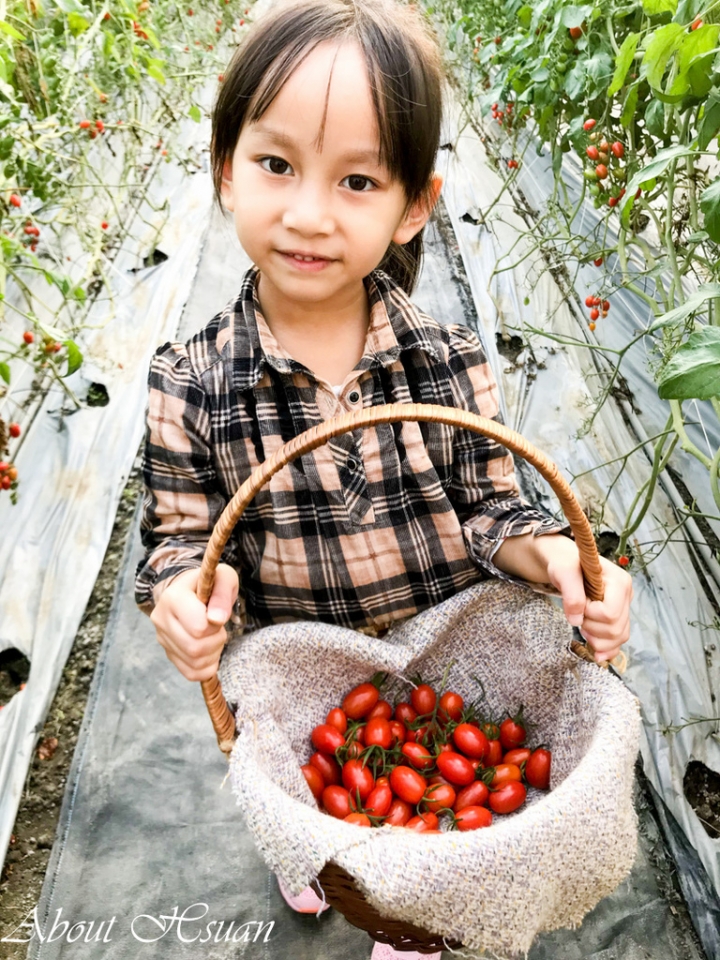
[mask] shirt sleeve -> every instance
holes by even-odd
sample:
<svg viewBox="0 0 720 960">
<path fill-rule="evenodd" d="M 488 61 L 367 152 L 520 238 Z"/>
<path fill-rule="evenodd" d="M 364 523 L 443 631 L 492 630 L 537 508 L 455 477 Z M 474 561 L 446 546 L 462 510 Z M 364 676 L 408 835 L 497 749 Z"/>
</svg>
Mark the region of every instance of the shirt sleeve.
<svg viewBox="0 0 720 960">
<path fill-rule="evenodd" d="M 141 537 L 146 553 L 136 570 L 135 599 L 140 609 L 149 614 L 172 579 L 184 571 L 200 567 L 204 552 L 216 521 L 228 501 L 221 491 L 213 460 L 211 437 L 211 411 L 208 397 L 191 363 L 185 345 L 169 343 L 158 349 L 151 362 L 148 380 L 149 394 L 143 465 L 145 488 L 141 525 Z M 222 560 L 236 566 L 235 551 L 231 539 Z"/>
<path fill-rule="evenodd" d="M 461 522 L 467 552 L 472 561 L 488 575 L 513 582 L 526 582 L 499 569 L 493 562 L 493 557 L 507 537 L 531 533 L 537 535 L 562 533 L 569 536 L 569 525 L 554 520 L 521 498 L 511 454 L 498 443 L 472 431 L 456 429 L 453 446 L 453 473 L 449 495 Z M 498 399 L 498 387 L 480 342 L 470 328 L 452 324 L 449 359 L 451 387 L 457 407 L 502 423 Z"/>
</svg>

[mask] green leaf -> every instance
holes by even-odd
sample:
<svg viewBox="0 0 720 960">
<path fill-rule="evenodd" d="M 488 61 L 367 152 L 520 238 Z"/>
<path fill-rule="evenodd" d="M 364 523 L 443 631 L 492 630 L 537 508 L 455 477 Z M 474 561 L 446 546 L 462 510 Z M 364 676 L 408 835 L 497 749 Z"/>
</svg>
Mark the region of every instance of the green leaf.
<svg viewBox="0 0 720 960">
<path fill-rule="evenodd" d="M 677 0 L 643 0 L 642 4 L 644 12 L 649 16 L 654 16 L 669 12 L 673 14 L 677 11 Z"/>
<path fill-rule="evenodd" d="M 0 20 L 0 30 L 15 39 L 21 41 L 23 41 L 27 38 L 15 28 L 4 20 Z"/>
<path fill-rule="evenodd" d="M 651 35 L 645 51 L 641 67 L 650 85 L 656 89 L 661 89 L 662 81 L 667 65 L 681 44 L 685 34 L 683 26 L 677 23 L 670 23 L 655 30 Z"/>
<path fill-rule="evenodd" d="M 67 354 L 68 366 L 67 370 L 63 376 L 68 377 L 77 370 L 83 363 L 83 355 L 73 340 L 68 339 L 62 342 L 67 350 Z"/>
<path fill-rule="evenodd" d="M 720 129 L 720 91 L 714 90 L 710 95 L 704 106 L 704 113 L 698 131 L 698 146 L 700 150 L 705 150 Z"/>
<path fill-rule="evenodd" d="M 189 115 L 195 122 L 200 123 L 202 118 L 202 114 L 200 108 L 195 104 L 193 104 L 189 111 Z"/>
<path fill-rule="evenodd" d="M 591 88 L 589 92 L 591 96 L 605 93 L 608 82 L 613 72 L 613 60 L 609 53 L 601 50 L 585 61 L 587 75 L 592 82 Z"/>
<path fill-rule="evenodd" d="M 616 58 L 613 78 L 607 92 L 608 96 L 612 96 L 620 90 L 624 83 L 626 76 L 634 57 L 640 37 L 638 33 L 630 33 L 625 38 Z"/>
<path fill-rule="evenodd" d="M 0 378 L 6 382 L 4 383 L 10 384 L 11 380 L 10 367 L 6 362 L 0 362 Z"/>
<path fill-rule="evenodd" d="M 694 399 L 706 400 L 720 395 L 720 328 L 712 326 L 707 326 L 692 333 L 685 344 L 681 346 L 667 364 L 658 380 L 658 392 L 661 399 L 677 399 L 681 400 Z"/>
<path fill-rule="evenodd" d="M 620 120 L 622 126 L 627 127 L 629 126 L 635 114 L 639 96 L 639 82 L 635 82 L 628 90 Z"/>
<path fill-rule="evenodd" d="M 166 78 L 162 70 L 153 63 L 149 63 L 147 67 L 147 71 L 148 75 L 154 78 L 160 83 L 164 85 L 166 82 Z"/>
<path fill-rule="evenodd" d="M 584 22 L 592 13 L 592 6 L 567 6 L 562 9 L 560 17 L 560 25 L 567 28 L 582 26 Z"/>
<path fill-rule="evenodd" d="M 526 5 L 520 8 L 515 15 L 517 20 L 524 29 L 528 29 L 531 23 L 533 11 L 532 7 Z"/>
<path fill-rule="evenodd" d="M 648 105 L 646 109 L 644 118 L 646 128 L 651 135 L 661 139 L 664 137 L 665 116 L 665 109 L 663 103 L 657 99 L 653 99 Z"/>
<path fill-rule="evenodd" d="M 662 315 L 648 328 L 648 333 L 653 332 L 661 328 L 678 324 L 701 308 L 708 300 L 720 298 L 720 283 L 710 283 L 702 285 L 689 296 L 685 303 Z"/>
<path fill-rule="evenodd" d="M 10 157 L 15 141 L 14 137 L 9 136 L 7 137 L 0 138 L 0 160 L 4 161 Z"/>
<path fill-rule="evenodd" d="M 711 239 L 716 243 L 720 243 L 720 178 L 718 178 L 706 188 L 700 196 L 699 204 L 704 216 L 704 226 Z"/>
<path fill-rule="evenodd" d="M 86 18 L 81 14 L 73 12 L 70 12 L 67 16 L 69 27 L 74 36 L 77 36 L 88 29 L 89 29 L 90 24 Z"/>
<path fill-rule="evenodd" d="M 661 175 L 672 161 L 683 157 L 696 155 L 698 150 L 678 144 L 659 151 L 654 159 L 647 164 L 640 170 L 636 172 L 626 186 L 626 194 L 622 202 L 622 212 L 628 211 L 634 200 L 635 195 L 639 187 L 645 187 Z"/>
<path fill-rule="evenodd" d="M 565 75 L 564 88 L 568 96 L 572 100 L 576 100 L 580 98 L 585 88 L 585 63 L 579 62 Z"/>
<path fill-rule="evenodd" d="M 671 95 L 684 94 L 689 90 L 691 85 L 690 70 L 692 62 L 699 58 L 704 59 L 709 53 L 713 53 L 720 28 L 720 25 L 707 25 L 685 34 L 678 49 L 676 62 L 677 74 L 672 84 L 666 92 Z M 707 87 L 706 93 L 711 88 L 711 76 L 705 76 Z M 703 79 L 699 76 L 695 81 L 701 84 Z"/>
</svg>

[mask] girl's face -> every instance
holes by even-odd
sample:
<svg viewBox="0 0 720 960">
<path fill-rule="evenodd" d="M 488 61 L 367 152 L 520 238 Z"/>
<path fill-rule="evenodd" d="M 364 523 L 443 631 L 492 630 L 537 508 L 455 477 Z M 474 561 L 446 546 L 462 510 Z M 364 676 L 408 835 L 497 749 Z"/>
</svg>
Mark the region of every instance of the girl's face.
<svg viewBox="0 0 720 960">
<path fill-rule="evenodd" d="M 404 189 L 378 161 L 379 135 L 365 64 L 359 46 L 353 41 L 342 44 L 324 43 L 315 48 L 291 75 L 263 116 L 256 122 L 243 125 L 232 160 L 225 165 L 222 187 L 223 202 L 233 214 L 238 237 L 249 258 L 261 269 L 263 287 L 272 286 L 275 299 L 290 302 L 331 306 L 357 296 L 364 277 L 379 265 L 392 239 L 401 244 L 411 239 L 426 222 L 431 208 L 420 202 L 408 210 Z M 439 191 L 440 179 L 436 177 L 435 192 Z M 328 100 L 323 133 L 321 127 Z"/>
</svg>

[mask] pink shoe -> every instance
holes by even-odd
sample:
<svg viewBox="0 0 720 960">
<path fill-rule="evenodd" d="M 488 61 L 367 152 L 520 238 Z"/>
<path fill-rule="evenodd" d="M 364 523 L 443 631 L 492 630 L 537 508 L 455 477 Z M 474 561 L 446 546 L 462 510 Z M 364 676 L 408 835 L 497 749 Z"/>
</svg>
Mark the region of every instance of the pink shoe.
<svg viewBox="0 0 720 960">
<path fill-rule="evenodd" d="M 423 954 L 416 951 L 397 951 L 387 944 L 375 942 L 371 956 L 371 960 L 441 960 L 442 952 L 438 952 L 430 954 Z"/>
<path fill-rule="evenodd" d="M 292 896 L 287 889 L 279 876 L 276 876 L 280 892 L 284 900 L 294 911 L 299 913 L 319 915 L 324 911 L 330 908 L 330 904 L 322 901 L 317 895 L 312 887 L 308 886 L 296 896 Z"/>
</svg>

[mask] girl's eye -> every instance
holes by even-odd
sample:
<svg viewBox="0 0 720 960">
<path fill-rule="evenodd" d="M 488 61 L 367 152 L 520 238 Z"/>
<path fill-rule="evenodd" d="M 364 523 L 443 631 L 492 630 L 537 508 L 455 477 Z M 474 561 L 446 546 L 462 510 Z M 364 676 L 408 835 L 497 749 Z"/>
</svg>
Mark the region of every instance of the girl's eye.
<svg viewBox="0 0 720 960">
<path fill-rule="evenodd" d="M 350 175 L 344 179 L 348 182 L 350 190 L 354 192 L 366 192 L 370 189 L 373 189 L 375 185 L 369 178 L 361 175 Z"/>
<path fill-rule="evenodd" d="M 269 156 L 261 158 L 259 162 L 266 171 L 275 174 L 282 174 L 291 168 L 289 164 L 281 158 Z"/>
</svg>

